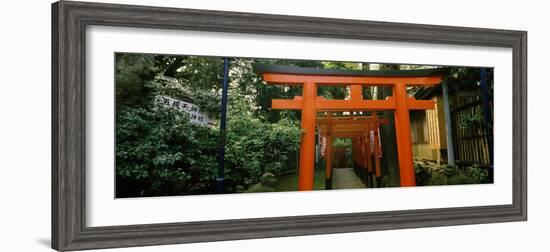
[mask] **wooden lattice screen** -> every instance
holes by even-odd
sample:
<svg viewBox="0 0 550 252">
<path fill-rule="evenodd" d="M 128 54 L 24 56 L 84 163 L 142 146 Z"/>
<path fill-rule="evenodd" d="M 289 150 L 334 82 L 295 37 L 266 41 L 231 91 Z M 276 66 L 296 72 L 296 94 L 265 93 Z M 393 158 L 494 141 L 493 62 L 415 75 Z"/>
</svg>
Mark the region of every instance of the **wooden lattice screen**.
<svg viewBox="0 0 550 252">
<path fill-rule="evenodd" d="M 458 96 L 455 103 L 451 105 L 452 123 L 454 137 L 455 155 L 456 159 L 466 164 L 479 164 L 485 166 L 490 164 L 487 131 L 483 122 L 482 98 L 479 96 Z M 477 117 L 481 120 L 477 124 L 475 119 Z M 471 118 L 470 123 L 468 123 L 466 118 Z M 494 113 L 491 110 L 491 115 Z"/>
</svg>

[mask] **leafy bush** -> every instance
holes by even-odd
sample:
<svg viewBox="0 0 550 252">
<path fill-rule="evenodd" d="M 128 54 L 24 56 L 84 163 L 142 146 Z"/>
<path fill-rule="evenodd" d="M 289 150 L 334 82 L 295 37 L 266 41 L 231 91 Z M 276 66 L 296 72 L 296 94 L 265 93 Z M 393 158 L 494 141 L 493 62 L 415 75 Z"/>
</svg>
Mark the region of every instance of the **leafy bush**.
<svg viewBox="0 0 550 252">
<path fill-rule="evenodd" d="M 216 176 L 217 166 L 217 152 L 219 130 L 191 124 L 186 114 L 173 109 L 159 107 L 155 109 L 138 108 L 123 106 L 117 113 L 117 125 L 116 129 L 117 141 L 116 159 L 117 165 L 117 197 L 153 196 L 166 195 L 206 193 L 211 192 L 211 186 Z M 263 122 L 257 118 L 241 116 L 242 117 L 229 117 L 228 122 L 226 144 L 225 169 L 228 191 L 235 191 L 237 185 L 249 186 L 258 183 L 262 174 L 268 172 L 279 174 L 287 169 L 296 169 L 287 165 L 296 158 L 300 137 L 300 126 L 295 122 L 286 119 L 276 123 Z"/>
<path fill-rule="evenodd" d="M 226 141 L 226 149 L 225 160 L 227 167 L 227 175 L 238 184 L 248 186 L 258 183 L 260 178 L 264 173 L 269 172 L 275 174 L 279 174 L 287 169 L 295 169 L 295 167 L 288 167 L 288 163 L 294 158 L 299 147 L 300 133 L 300 127 L 294 122 L 287 120 L 283 120 L 278 123 L 263 122 L 256 118 L 242 116 L 229 118 L 228 123 Z"/>
<path fill-rule="evenodd" d="M 430 180 L 430 185 L 446 185 L 447 183 L 447 176 L 446 176 L 441 172 L 434 172 L 433 174 L 432 172 L 431 182 Z"/>
<path fill-rule="evenodd" d="M 458 167 L 454 165 L 447 165 L 447 166 L 443 168 L 443 174 L 447 176 L 448 177 L 454 176 L 454 175 L 458 174 Z"/>
<path fill-rule="evenodd" d="M 480 165 L 474 164 L 471 166 L 466 168 L 466 174 L 471 177 L 475 179 L 478 183 L 482 183 L 487 182 L 488 176 L 488 174 L 487 169 L 484 169 L 479 166 Z"/>
<path fill-rule="evenodd" d="M 116 82 L 115 88 L 117 108 L 122 105 L 131 106 L 143 106 L 153 90 L 145 84 L 147 81 L 151 80 L 156 76 L 158 69 L 156 66 L 154 57 L 151 55 L 127 54 L 116 54 L 115 80 Z"/>
<path fill-rule="evenodd" d="M 475 184 L 482 183 L 486 180 L 487 176 L 486 170 L 482 169 L 478 165 L 474 165 L 465 169 L 467 170 L 460 169 L 456 166 L 451 165 L 447 165 L 441 169 L 431 171 L 431 176 L 427 184 L 430 185 L 448 185 L 471 184 Z"/>
<path fill-rule="evenodd" d="M 167 195 L 202 192 L 208 192 L 215 177 L 217 164 L 216 159 L 218 134 L 216 130 L 211 129 L 201 126 L 190 124 L 187 115 L 176 110 L 159 108 L 155 110 L 141 108 L 123 107 L 117 112 L 116 125 L 116 163 L 117 187 L 117 197 L 125 197 L 159 195 Z"/>
</svg>

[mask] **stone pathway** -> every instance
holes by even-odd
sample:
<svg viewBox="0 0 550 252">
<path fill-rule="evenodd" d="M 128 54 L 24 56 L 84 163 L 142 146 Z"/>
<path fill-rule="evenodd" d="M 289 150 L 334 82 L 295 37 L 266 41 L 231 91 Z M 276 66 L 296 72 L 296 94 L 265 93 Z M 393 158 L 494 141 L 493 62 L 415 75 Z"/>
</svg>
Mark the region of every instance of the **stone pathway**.
<svg viewBox="0 0 550 252">
<path fill-rule="evenodd" d="M 350 189 L 365 188 L 365 186 L 358 177 L 354 173 L 352 168 L 335 168 L 333 171 L 333 189 Z"/>
</svg>

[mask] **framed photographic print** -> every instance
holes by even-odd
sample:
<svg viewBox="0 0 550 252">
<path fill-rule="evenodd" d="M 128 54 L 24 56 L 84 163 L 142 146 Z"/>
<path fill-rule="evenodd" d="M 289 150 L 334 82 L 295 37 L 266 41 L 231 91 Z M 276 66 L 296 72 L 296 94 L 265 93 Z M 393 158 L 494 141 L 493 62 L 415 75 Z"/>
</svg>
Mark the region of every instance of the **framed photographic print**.
<svg viewBox="0 0 550 252">
<path fill-rule="evenodd" d="M 63 1 L 52 4 L 52 248 L 59 250 L 73 250 L 379 230 L 527 220 L 527 128 L 526 31 L 516 31 L 214 11 Z"/>
</svg>

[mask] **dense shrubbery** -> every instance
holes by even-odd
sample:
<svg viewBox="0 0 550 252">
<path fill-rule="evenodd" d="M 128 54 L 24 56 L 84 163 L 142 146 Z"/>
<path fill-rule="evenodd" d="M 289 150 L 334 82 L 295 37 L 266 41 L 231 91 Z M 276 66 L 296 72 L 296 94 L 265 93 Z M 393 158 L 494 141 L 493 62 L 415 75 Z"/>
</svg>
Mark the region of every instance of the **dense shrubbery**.
<svg viewBox="0 0 550 252">
<path fill-rule="evenodd" d="M 206 193 L 211 191 L 212 182 L 216 177 L 218 130 L 191 124 L 185 114 L 176 110 L 160 108 L 153 110 L 125 107 L 118 112 L 116 132 L 117 144 L 116 154 L 117 160 L 117 183 L 120 183 L 116 194 L 120 197 Z M 300 132 L 298 125 L 290 121 L 282 121 L 278 123 L 267 123 L 251 117 L 239 117 L 228 120 L 225 162 L 229 191 L 234 191 L 237 185 L 248 187 L 259 182 L 261 176 L 266 172 L 280 174 L 291 159 L 296 157 Z"/>
<path fill-rule="evenodd" d="M 118 197 L 183 194 L 188 193 L 208 192 L 215 175 L 217 164 L 216 159 L 218 134 L 216 130 L 190 124 L 186 114 L 176 110 L 159 108 L 155 110 L 140 108 L 123 107 L 117 114 L 116 140 L 117 138 L 116 151 L 117 183 L 120 183 L 117 192 Z"/>
<path fill-rule="evenodd" d="M 117 56 L 117 70 L 116 153 L 117 197 L 153 196 L 210 193 L 217 173 L 219 131 L 218 127 L 208 127 L 191 124 L 187 114 L 177 110 L 153 105 L 155 95 L 165 95 L 189 101 L 200 106 L 210 117 L 217 119 L 219 115 L 221 73 L 220 60 L 213 58 L 178 57 L 125 54 Z M 232 80 L 234 84 L 231 86 L 227 124 L 225 167 L 227 191 L 241 191 L 260 182 L 261 176 L 267 172 L 277 175 L 288 169 L 296 169 L 290 164 L 295 162 L 300 136 L 300 125 L 291 115 L 277 112 L 276 116 L 270 116 L 271 111 L 259 105 L 261 99 L 270 99 L 256 90 L 266 85 L 256 79 L 248 93 L 238 91 L 252 82 L 251 61 L 242 61 L 234 65 Z M 161 75 L 172 78 L 155 78 Z M 259 97 L 254 98 L 254 94 L 261 94 Z"/>
<path fill-rule="evenodd" d="M 295 122 L 287 120 L 283 120 L 277 123 L 267 123 L 253 117 L 241 116 L 228 119 L 226 154 L 225 156 L 228 178 L 247 187 L 258 182 L 261 175 L 267 172 L 275 174 L 279 174 L 287 169 L 296 169 L 296 167 L 288 167 L 289 162 L 296 158 L 296 153 L 299 147 L 300 131 L 299 125 Z"/>
<path fill-rule="evenodd" d="M 431 185 L 448 185 L 471 184 L 488 183 L 487 169 L 483 168 L 476 164 L 462 168 L 451 165 L 447 165 L 436 169 L 424 167 L 421 163 L 415 162 L 416 184 L 420 186 Z"/>
</svg>

